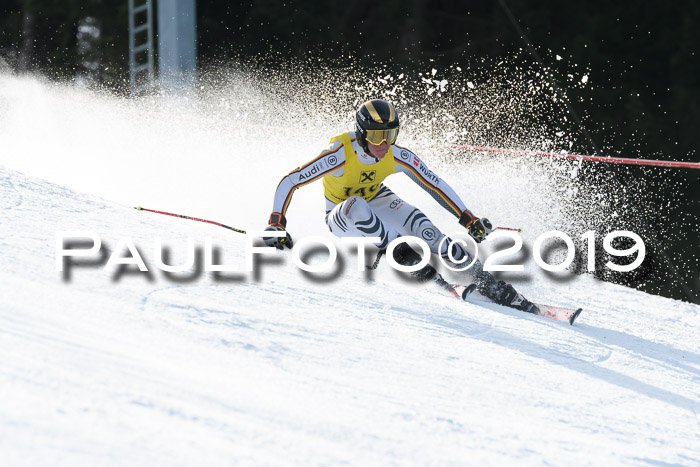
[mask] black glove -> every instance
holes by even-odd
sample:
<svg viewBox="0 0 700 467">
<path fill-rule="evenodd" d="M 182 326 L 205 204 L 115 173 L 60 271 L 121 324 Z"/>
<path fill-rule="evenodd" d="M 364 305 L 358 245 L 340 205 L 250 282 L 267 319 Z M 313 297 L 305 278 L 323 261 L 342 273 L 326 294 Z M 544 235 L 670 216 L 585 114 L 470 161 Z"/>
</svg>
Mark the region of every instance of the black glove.
<svg viewBox="0 0 700 467">
<path fill-rule="evenodd" d="M 274 247 L 281 250 L 285 247 L 291 249 L 293 246 L 293 241 L 290 234 L 286 231 L 286 236 L 282 237 L 263 237 L 263 240 L 267 246 Z M 269 225 L 264 231 L 278 231 L 285 232 L 286 223 L 286 219 L 281 213 L 272 213 L 270 217 Z"/>
<path fill-rule="evenodd" d="M 267 246 L 274 247 L 281 250 L 285 247 L 291 249 L 293 246 L 293 241 L 290 234 L 287 232 L 285 237 L 263 237 L 263 240 Z M 285 232 L 285 228 L 269 225 L 264 231 L 280 231 Z"/>
<path fill-rule="evenodd" d="M 491 233 L 492 229 L 492 223 L 486 218 L 479 218 L 473 215 L 469 210 L 465 210 L 460 218 L 459 223 L 466 228 L 469 234 L 477 243 L 481 243 L 487 235 Z"/>
</svg>

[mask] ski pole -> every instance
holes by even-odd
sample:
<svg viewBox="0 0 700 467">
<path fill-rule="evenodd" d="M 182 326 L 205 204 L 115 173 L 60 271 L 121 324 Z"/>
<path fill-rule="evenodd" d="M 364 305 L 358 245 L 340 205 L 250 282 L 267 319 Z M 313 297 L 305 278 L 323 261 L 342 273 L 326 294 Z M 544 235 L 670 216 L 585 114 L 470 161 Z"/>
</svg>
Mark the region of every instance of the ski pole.
<svg viewBox="0 0 700 467">
<path fill-rule="evenodd" d="M 523 230 L 524 229 L 520 228 L 501 227 L 496 227 L 492 230 L 499 230 L 516 231 L 522 234 Z"/>
<path fill-rule="evenodd" d="M 208 223 L 219 226 L 244 234 L 246 234 L 246 231 L 232 227 L 214 221 L 183 215 L 177 214 L 161 211 L 144 208 L 138 206 L 134 208 L 140 211 L 146 211 L 176 217 L 197 221 Z"/>
</svg>

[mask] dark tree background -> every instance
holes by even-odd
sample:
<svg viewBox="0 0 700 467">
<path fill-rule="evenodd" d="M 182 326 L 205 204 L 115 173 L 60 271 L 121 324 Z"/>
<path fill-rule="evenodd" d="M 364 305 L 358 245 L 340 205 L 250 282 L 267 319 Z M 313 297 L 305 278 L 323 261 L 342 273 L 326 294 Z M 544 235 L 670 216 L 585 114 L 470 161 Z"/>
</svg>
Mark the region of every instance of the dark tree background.
<svg viewBox="0 0 700 467">
<path fill-rule="evenodd" d="M 698 161 L 698 133 L 700 126 L 700 26 L 700 1 L 659 2 L 607 1 L 566 2 L 547 0 L 403 0 L 323 2 L 316 0 L 265 0 L 241 2 L 222 0 L 197 1 L 198 59 L 201 66 L 265 57 L 278 59 L 352 57 L 353 62 L 370 67 L 377 63 L 390 63 L 406 68 L 425 69 L 426 61 L 446 66 L 476 57 L 482 60 L 497 60 L 527 46 L 508 15 L 514 16 L 544 62 L 556 74 L 558 68 L 573 61 L 595 78 L 594 86 L 567 89 L 565 85 L 565 68 L 560 69 L 561 84 L 592 138 L 580 138 L 576 151 L 591 154 L 598 148 L 603 155 Z M 124 92 L 128 85 L 127 0 L 2 0 L 0 11 L 0 65 L 18 72 L 39 72 L 60 79 L 74 79 L 82 66 L 77 35 L 78 25 L 87 18 L 94 18 L 99 26 L 99 68 L 96 79 L 115 92 Z M 700 206 L 700 176 L 688 170 L 674 169 L 665 176 L 665 183 L 648 183 L 660 201 L 676 182 L 691 186 L 682 205 L 670 207 L 658 222 L 673 222 L 677 229 L 691 228 L 691 245 L 677 246 L 669 255 L 686 255 L 690 269 L 685 281 L 688 288 L 700 292 L 700 277 L 697 267 Z M 686 299 L 689 291 L 661 277 L 653 292 Z M 647 172 L 631 170 L 613 177 L 646 176 Z M 664 263 L 657 253 L 655 275 L 662 276 Z M 652 219 L 648 228 L 652 235 L 655 230 Z M 556 61 L 557 54 L 568 60 Z"/>
</svg>

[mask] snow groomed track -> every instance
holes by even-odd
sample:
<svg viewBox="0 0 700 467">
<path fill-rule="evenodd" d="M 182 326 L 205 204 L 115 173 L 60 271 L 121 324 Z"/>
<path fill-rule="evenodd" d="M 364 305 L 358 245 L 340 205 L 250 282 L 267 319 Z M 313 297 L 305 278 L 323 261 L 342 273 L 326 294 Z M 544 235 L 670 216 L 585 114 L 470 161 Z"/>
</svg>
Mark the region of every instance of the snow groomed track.
<svg viewBox="0 0 700 467">
<path fill-rule="evenodd" d="M 155 273 L 109 273 L 99 265 L 75 266 L 68 280 L 54 269 L 56 230 L 85 230 L 99 232 L 107 249 L 122 236 L 130 236 L 152 265 L 151 238 L 161 235 L 177 254 L 187 237 L 212 237 L 230 263 L 242 262 L 242 238 L 213 226 L 144 213 L 1 168 L 0 283 L 4 306 L 0 310 L 0 388 L 0 450 L 7 465 L 145 464 L 214 465 L 225 463 L 315 464 L 349 462 L 356 464 L 452 463 L 487 464 L 696 464 L 698 457 L 700 362 L 698 307 L 581 277 L 567 283 L 534 283 L 528 292 L 549 301 L 580 303 L 587 309 L 574 327 L 492 305 L 462 304 L 436 290 L 411 286 L 386 269 L 378 271 L 370 282 L 350 271 L 328 284 L 306 279 L 289 261 L 264 268 L 259 278 L 215 278 L 208 274 L 180 281 Z"/>
</svg>

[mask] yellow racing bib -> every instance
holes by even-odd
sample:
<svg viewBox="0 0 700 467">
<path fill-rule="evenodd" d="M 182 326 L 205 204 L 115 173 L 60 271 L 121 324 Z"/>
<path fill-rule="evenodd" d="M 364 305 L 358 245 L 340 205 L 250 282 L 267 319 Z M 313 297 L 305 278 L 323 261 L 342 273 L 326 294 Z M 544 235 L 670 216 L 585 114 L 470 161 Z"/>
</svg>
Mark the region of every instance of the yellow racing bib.
<svg viewBox="0 0 700 467">
<path fill-rule="evenodd" d="M 344 172 L 342 176 L 336 177 L 330 174 L 323 177 L 324 193 L 326 198 L 337 204 L 353 196 L 358 196 L 368 201 L 373 198 L 385 178 L 396 172 L 393 151 L 391 147 L 385 156 L 378 162 L 368 165 L 361 163 L 353 148 L 349 133 L 344 133 L 331 139 L 331 144 L 335 141 L 340 141 L 345 151 L 345 157 Z"/>
</svg>

